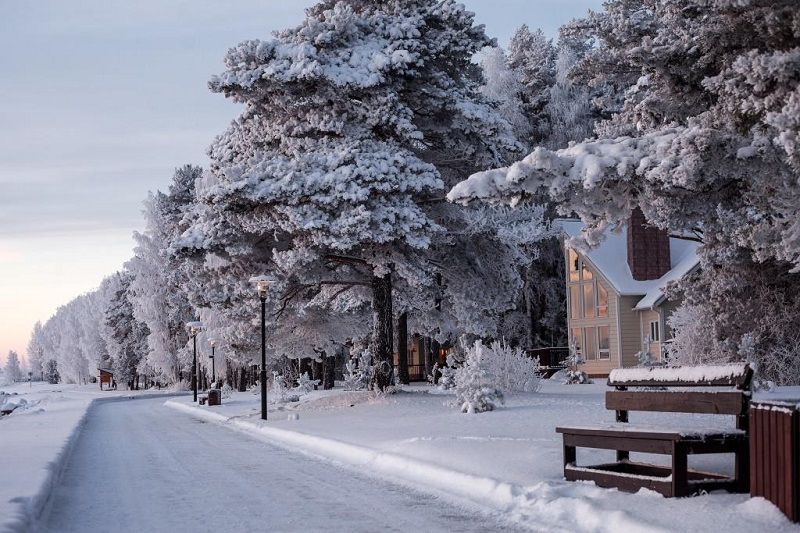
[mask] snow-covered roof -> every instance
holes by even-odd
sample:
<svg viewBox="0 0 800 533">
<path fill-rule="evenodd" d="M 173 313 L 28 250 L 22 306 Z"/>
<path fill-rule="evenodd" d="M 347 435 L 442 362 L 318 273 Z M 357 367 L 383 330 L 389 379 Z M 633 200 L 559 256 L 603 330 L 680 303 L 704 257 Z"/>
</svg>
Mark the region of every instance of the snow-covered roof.
<svg viewBox="0 0 800 533">
<path fill-rule="evenodd" d="M 605 234 L 605 239 L 597 248 L 582 254 L 596 271 L 606 278 L 618 294 L 626 296 L 635 295 L 644 295 L 633 309 L 638 310 L 648 309 L 660 304 L 664 298 L 664 290 L 668 283 L 679 279 L 697 268 L 699 261 L 696 251 L 699 243 L 684 239 L 670 238 L 670 255 L 671 269 L 659 279 L 640 281 L 634 279 L 627 261 L 627 237 L 624 231 L 616 232 L 610 231 Z M 560 219 L 555 222 L 570 237 L 580 237 L 583 224 L 580 220 Z"/>
</svg>

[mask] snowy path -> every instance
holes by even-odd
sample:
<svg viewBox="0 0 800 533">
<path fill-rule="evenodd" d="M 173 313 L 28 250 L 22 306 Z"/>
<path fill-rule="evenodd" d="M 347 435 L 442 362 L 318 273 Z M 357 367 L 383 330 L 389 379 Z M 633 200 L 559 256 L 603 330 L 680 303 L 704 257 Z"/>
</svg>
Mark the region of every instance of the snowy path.
<svg viewBox="0 0 800 533">
<path fill-rule="evenodd" d="M 55 533 L 84 532 L 194 531 L 200 532 L 313 531 L 510 531 L 513 527 L 457 508 L 436 498 L 340 469 L 330 464 L 295 455 L 218 426 L 176 414 L 159 399 L 98 404 L 92 409 L 75 447 L 62 482 L 54 494 L 53 508 L 43 531 Z"/>
</svg>

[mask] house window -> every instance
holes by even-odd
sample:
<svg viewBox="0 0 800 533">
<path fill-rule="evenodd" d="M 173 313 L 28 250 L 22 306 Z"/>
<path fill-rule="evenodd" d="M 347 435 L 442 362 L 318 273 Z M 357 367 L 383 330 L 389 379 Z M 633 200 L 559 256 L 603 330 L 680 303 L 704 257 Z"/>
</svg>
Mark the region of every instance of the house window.
<svg viewBox="0 0 800 533">
<path fill-rule="evenodd" d="M 597 359 L 598 348 L 597 337 L 597 328 L 592 327 L 584 328 L 585 340 L 585 360 L 593 360 Z"/>
<path fill-rule="evenodd" d="M 602 360 L 606 360 L 610 359 L 610 326 L 600 326 L 597 328 L 598 346 L 598 358 Z"/>
<path fill-rule="evenodd" d="M 596 308 L 594 287 L 594 283 L 582 283 L 583 294 L 584 316 L 588 318 L 594 318 L 596 313 Z"/>
<path fill-rule="evenodd" d="M 660 336 L 659 321 L 650 321 L 650 341 L 655 342 L 660 342 Z"/>
<path fill-rule="evenodd" d="M 591 270 L 587 268 L 586 264 L 581 260 L 580 262 L 581 264 L 581 273 L 582 279 L 586 280 L 590 280 L 594 277 Z"/>
<path fill-rule="evenodd" d="M 581 302 L 580 285 L 574 285 L 570 287 L 570 313 L 572 318 L 577 318 L 581 317 Z"/>
<path fill-rule="evenodd" d="M 580 262 L 579 258 L 577 254 L 574 250 L 570 248 L 568 253 L 569 257 L 569 277 L 570 281 L 579 281 L 580 277 Z"/>
<path fill-rule="evenodd" d="M 597 283 L 597 297 L 598 301 L 597 308 L 597 316 L 602 317 L 608 317 L 608 293 L 602 283 Z"/>
</svg>

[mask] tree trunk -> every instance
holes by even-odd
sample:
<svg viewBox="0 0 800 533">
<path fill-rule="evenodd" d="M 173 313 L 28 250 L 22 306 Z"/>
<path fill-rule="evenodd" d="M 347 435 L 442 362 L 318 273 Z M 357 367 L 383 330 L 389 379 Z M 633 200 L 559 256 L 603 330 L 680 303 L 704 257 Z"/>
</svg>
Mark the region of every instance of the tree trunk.
<svg viewBox="0 0 800 533">
<path fill-rule="evenodd" d="M 239 377 L 238 391 L 243 392 L 247 391 L 247 378 L 244 366 L 237 369 Z"/>
<path fill-rule="evenodd" d="M 336 357 L 332 356 L 328 357 L 323 354 L 323 390 L 329 390 L 334 388 L 335 376 L 335 371 Z"/>
<path fill-rule="evenodd" d="M 312 363 L 312 379 L 321 381 L 323 372 L 322 370 L 323 364 L 321 360 L 313 359 L 311 365 Z M 320 357 L 324 359 L 325 356 L 324 351 Z M 318 384 L 313 387 L 317 390 L 318 388 Z"/>
<path fill-rule="evenodd" d="M 433 370 L 433 363 L 434 365 L 433 356 L 432 345 L 433 341 L 431 338 L 426 336 L 424 339 L 424 368 L 425 376 L 422 378 L 425 379 L 430 375 Z"/>
<path fill-rule="evenodd" d="M 408 338 L 407 313 L 402 313 L 398 320 L 398 379 L 401 384 L 409 385 L 410 381 L 408 362 Z"/>
<path fill-rule="evenodd" d="M 373 327 L 372 350 L 374 370 L 371 387 L 383 391 L 392 384 L 393 372 L 393 327 L 392 304 L 392 289 L 391 274 L 388 273 L 382 277 L 374 276 L 372 280 L 373 298 L 372 302 L 373 316 Z"/>
</svg>

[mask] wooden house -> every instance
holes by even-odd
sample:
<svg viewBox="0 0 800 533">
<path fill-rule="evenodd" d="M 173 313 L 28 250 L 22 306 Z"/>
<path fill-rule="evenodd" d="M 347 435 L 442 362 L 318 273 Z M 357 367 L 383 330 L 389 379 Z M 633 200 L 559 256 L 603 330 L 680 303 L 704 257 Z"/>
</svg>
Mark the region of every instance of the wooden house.
<svg viewBox="0 0 800 533">
<path fill-rule="evenodd" d="M 679 303 L 667 299 L 663 290 L 669 282 L 679 279 L 698 268 L 699 262 L 696 252 L 698 243 L 684 239 L 672 238 L 665 232 L 646 224 L 642 212 L 636 211 L 623 232 L 607 232 L 605 240 L 595 249 L 585 253 L 569 246 L 569 237 L 579 237 L 583 224 L 576 220 L 558 220 L 565 238 L 567 301 L 569 341 L 584 361 L 579 368 L 592 377 L 605 377 L 614 368 L 640 365 L 639 352 L 650 353 L 655 361 L 662 360 L 666 346 L 671 336 L 666 320 Z"/>
<path fill-rule="evenodd" d="M 100 389 L 103 390 L 103 384 L 107 385 L 107 389 L 115 388 L 115 383 L 112 370 L 104 368 L 98 368 L 99 376 Z"/>
</svg>

